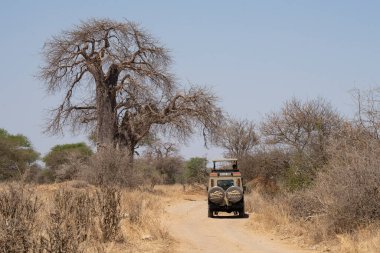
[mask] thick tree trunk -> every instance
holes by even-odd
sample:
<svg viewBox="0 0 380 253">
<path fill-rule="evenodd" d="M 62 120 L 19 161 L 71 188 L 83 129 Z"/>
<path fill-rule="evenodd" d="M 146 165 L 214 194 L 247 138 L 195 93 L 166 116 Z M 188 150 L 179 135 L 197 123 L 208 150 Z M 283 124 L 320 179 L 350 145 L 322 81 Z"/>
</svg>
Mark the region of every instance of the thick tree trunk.
<svg viewBox="0 0 380 253">
<path fill-rule="evenodd" d="M 113 88 L 116 86 L 119 73 L 115 66 L 111 66 L 106 77 L 102 80 L 96 80 L 96 95 L 97 117 L 97 148 L 108 147 L 115 147 L 116 143 L 117 129 L 116 104 L 116 94 Z"/>
<path fill-rule="evenodd" d="M 97 144 L 98 148 L 103 146 L 110 147 L 114 145 L 115 132 L 116 132 L 115 117 L 114 99 L 115 99 L 105 87 L 98 87 L 97 90 Z M 98 86 L 103 86 L 102 84 Z"/>
<path fill-rule="evenodd" d="M 133 144 L 129 144 L 128 147 L 128 155 L 130 167 L 131 165 L 133 168 L 134 162 L 134 156 L 136 147 L 137 146 Z"/>
</svg>

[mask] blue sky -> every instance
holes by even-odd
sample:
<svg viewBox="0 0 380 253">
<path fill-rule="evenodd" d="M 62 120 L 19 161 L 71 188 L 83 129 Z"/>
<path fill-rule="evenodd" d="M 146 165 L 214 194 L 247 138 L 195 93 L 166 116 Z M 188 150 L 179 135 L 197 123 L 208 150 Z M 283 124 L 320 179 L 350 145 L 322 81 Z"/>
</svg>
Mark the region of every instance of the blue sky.
<svg viewBox="0 0 380 253">
<path fill-rule="evenodd" d="M 305 0 L 259 1 L 168 1 L 123 1 L 119 0 L 99 1 L 18 1 L 2 0 L 0 6 L 0 46 L 1 50 L 0 71 L 0 127 L 12 133 L 22 133 L 29 137 L 37 150 L 44 154 L 55 144 L 86 140 L 86 136 L 72 136 L 69 132 L 63 137 L 48 136 L 41 133 L 47 110 L 59 102 L 59 97 L 46 96 L 43 83 L 34 77 L 42 63 L 41 48 L 48 38 L 88 18 L 103 17 L 118 20 L 128 19 L 139 23 L 169 48 L 174 60 L 173 71 L 184 84 L 189 82 L 212 87 L 219 97 L 221 106 L 232 116 L 253 120 L 258 124 L 266 113 L 280 109 L 283 103 L 294 96 L 302 99 L 325 98 L 342 114 L 349 116 L 353 114 L 354 106 L 348 91 L 354 88 L 366 89 L 380 85 L 380 1 L 309 1 Z M 220 155 L 220 150 L 213 148 L 209 150 L 204 149 L 201 140 L 195 137 L 181 152 L 186 157 L 207 155 L 209 159 Z"/>
</svg>

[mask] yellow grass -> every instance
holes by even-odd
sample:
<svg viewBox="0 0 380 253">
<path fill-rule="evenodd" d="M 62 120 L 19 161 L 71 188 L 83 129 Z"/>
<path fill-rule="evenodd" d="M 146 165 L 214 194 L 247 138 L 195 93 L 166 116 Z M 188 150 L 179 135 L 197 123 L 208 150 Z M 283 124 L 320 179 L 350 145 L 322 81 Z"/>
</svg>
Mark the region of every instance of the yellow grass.
<svg viewBox="0 0 380 253">
<path fill-rule="evenodd" d="M 273 200 L 267 200 L 255 191 L 246 196 L 246 209 L 253 218 L 250 223 L 251 228 L 253 229 L 276 234 L 284 239 L 308 249 L 316 249 L 323 252 L 356 253 L 376 253 L 380 252 L 380 224 L 374 224 L 369 227 L 363 228 L 351 234 L 326 234 L 326 227 L 327 225 L 323 219 L 314 218 L 310 221 L 304 221 L 295 219 L 290 217 L 287 207 L 282 203 L 278 203 Z"/>
<path fill-rule="evenodd" d="M 380 252 L 380 233 L 379 224 L 366 228 L 360 229 L 357 233 L 353 234 L 338 235 L 339 243 L 338 251 L 348 253 L 376 253 Z"/>
<path fill-rule="evenodd" d="M 85 252 L 110 252 L 114 253 L 125 252 L 170 252 L 172 244 L 171 238 L 161 220 L 164 213 L 164 202 L 170 200 L 175 195 L 169 187 L 165 187 L 160 191 L 122 190 L 121 201 L 122 218 L 121 225 L 121 236 L 113 242 L 105 243 L 98 241 L 85 242 L 82 246 L 86 248 Z M 65 183 L 45 185 L 26 186 L 33 190 L 43 204 L 38 215 L 38 226 L 42 228 L 47 226 L 48 216 L 52 209 L 52 198 L 55 192 L 59 190 L 88 191 L 92 194 L 95 194 L 96 187 L 87 184 L 83 182 L 65 182 Z M 0 190 L 4 189 L 5 185 L 0 185 Z"/>
</svg>

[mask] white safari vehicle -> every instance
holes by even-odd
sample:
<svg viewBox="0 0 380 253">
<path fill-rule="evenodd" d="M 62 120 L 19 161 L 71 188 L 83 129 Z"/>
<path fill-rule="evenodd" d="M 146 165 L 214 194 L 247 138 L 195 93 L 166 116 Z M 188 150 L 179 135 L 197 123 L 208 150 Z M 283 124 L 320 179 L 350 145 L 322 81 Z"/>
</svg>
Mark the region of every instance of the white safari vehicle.
<svg viewBox="0 0 380 253">
<path fill-rule="evenodd" d="M 244 200 L 244 195 L 243 184 L 241 174 L 238 168 L 238 159 L 219 159 L 217 160 L 213 160 L 213 167 L 209 175 L 208 186 L 207 188 L 208 192 L 208 217 L 214 217 L 214 215 L 218 215 L 218 212 L 225 212 L 229 213 L 234 212 L 235 215 L 239 215 L 239 217 L 245 217 Z"/>
</svg>

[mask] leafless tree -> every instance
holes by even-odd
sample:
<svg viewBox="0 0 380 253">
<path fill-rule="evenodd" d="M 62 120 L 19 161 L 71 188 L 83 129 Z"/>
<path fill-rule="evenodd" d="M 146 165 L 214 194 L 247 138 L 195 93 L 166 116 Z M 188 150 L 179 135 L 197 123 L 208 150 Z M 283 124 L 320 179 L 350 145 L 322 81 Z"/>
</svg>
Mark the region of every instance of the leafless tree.
<svg viewBox="0 0 380 253">
<path fill-rule="evenodd" d="M 132 105 L 129 107 L 123 107 L 124 111 L 119 114 L 119 142 L 121 146 L 127 147 L 132 154 L 137 146 L 150 132 L 158 133 L 157 132 L 176 137 L 182 140 L 186 140 L 195 130 L 200 128 L 205 138 L 211 137 L 213 132 L 218 128 L 223 118 L 221 109 L 216 105 L 217 99 L 211 92 L 204 88 L 193 87 L 188 90 L 180 91 L 177 87 L 173 87 L 174 93 L 165 94 L 158 91 L 147 94 L 147 92 L 136 92 L 130 94 L 129 100 Z"/>
<path fill-rule="evenodd" d="M 362 127 L 367 130 L 370 135 L 375 139 L 380 140 L 380 87 L 376 87 L 365 91 L 361 91 L 358 89 L 352 90 L 352 95 L 356 103 L 357 107 L 356 118 L 356 122 Z"/>
<path fill-rule="evenodd" d="M 340 126 L 342 121 L 339 115 L 332 109 L 331 105 L 322 99 L 317 99 L 303 102 L 294 98 L 293 99 L 285 103 L 281 111 L 277 113 L 272 113 L 268 115 L 261 127 L 261 131 L 268 144 L 277 144 L 294 149 L 294 150 L 300 154 L 313 155 L 316 160 L 323 161 L 326 159 L 326 153 L 325 151 L 328 140 L 335 132 L 339 131 Z"/>
<path fill-rule="evenodd" d="M 106 19 L 92 19 L 49 39 L 45 44 L 43 51 L 45 58 L 45 64 L 41 70 L 40 76 L 47 84 L 49 93 L 64 92 L 62 103 L 52 111 L 52 117 L 47 126 L 47 131 L 53 133 L 62 132 L 64 126 L 71 126 L 74 131 L 82 129 L 89 131 L 96 131 L 96 138 L 98 146 L 115 146 L 128 148 L 129 152 L 133 158 L 136 145 L 151 131 L 162 131 L 168 133 L 173 133 L 180 137 L 185 138 L 192 134 L 195 127 L 200 127 L 206 136 L 218 125 L 222 115 L 220 108 L 216 105 L 217 99 L 213 93 L 205 88 L 193 87 L 188 90 L 181 90 L 169 69 L 171 59 L 166 49 L 147 32 L 132 22 L 117 22 Z"/>
<path fill-rule="evenodd" d="M 258 137 L 255 132 L 253 122 L 246 120 L 242 120 L 228 119 L 225 124 L 225 126 L 221 127 L 219 132 L 218 137 L 217 145 L 221 147 L 227 151 L 226 155 L 230 157 L 235 157 L 240 158 L 248 154 L 252 150 L 254 146 L 258 144 Z"/>
<path fill-rule="evenodd" d="M 166 158 L 179 155 L 178 154 L 178 149 L 176 144 L 171 142 L 165 142 L 159 139 L 157 139 L 147 145 L 146 144 L 146 149 L 144 151 L 144 156 L 145 156 L 149 158 L 157 159 Z"/>
</svg>

